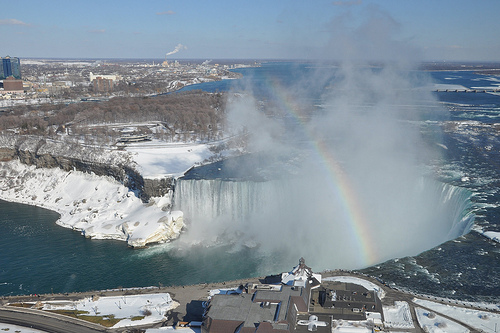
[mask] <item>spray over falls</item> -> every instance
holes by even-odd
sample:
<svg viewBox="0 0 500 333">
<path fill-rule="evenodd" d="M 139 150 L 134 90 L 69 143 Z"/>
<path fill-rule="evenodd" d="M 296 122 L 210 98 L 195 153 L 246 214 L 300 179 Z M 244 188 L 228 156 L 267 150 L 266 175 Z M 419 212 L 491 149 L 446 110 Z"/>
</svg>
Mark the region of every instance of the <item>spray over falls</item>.
<svg viewBox="0 0 500 333">
<path fill-rule="evenodd" d="M 376 207 L 369 211 L 367 221 L 355 221 L 357 213 L 347 211 L 343 199 L 337 198 L 334 190 L 324 186 L 325 178 L 291 179 L 290 178 L 263 182 L 214 179 L 199 179 L 179 180 L 176 185 L 175 198 L 176 208 L 183 211 L 189 224 L 187 233 L 179 241 L 195 244 L 211 245 L 232 243 L 248 247 L 254 247 L 268 254 L 274 252 L 284 254 L 290 260 L 301 255 L 307 256 L 314 264 L 323 269 L 332 268 L 360 268 L 391 258 L 417 254 L 470 231 L 474 218 L 468 211 L 470 207 L 470 192 L 461 188 L 426 179 L 414 184 L 410 201 L 406 203 L 407 198 L 389 202 L 380 194 Z M 393 208 L 402 205 L 401 209 Z"/>
<path fill-rule="evenodd" d="M 442 159 L 443 146 L 438 128 L 430 129 L 428 120 L 446 119 L 446 111 L 431 93 L 431 80 L 421 71 L 417 71 L 418 53 L 412 46 L 393 38 L 399 27 L 387 14 L 372 8 L 360 26 L 351 26 L 343 16 L 333 20 L 330 39 L 319 58 L 327 61 L 274 65 L 274 71 L 263 70 L 231 93 L 227 105 L 228 126 L 236 133 L 244 130 L 247 135 L 247 151 L 265 156 L 272 162 L 276 156 L 288 156 L 283 163 L 269 163 L 267 170 L 273 175 L 262 182 L 215 179 L 181 180 L 176 184 L 174 208 L 184 211 L 188 229 L 182 240 L 193 243 L 233 242 L 240 245 L 255 246 L 260 252 L 276 254 L 276 262 L 294 263 L 296 258 L 303 256 L 316 267 L 322 269 L 365 267 L 392 258 L 417 254 L 468 232 L 474 220 L 468 191 L 437 182 L 429 165 Z M 250 172 L 252 165 L 240 165 L 240 173 Z"/>
<path fill-rule="evenodd" d="M 340 268 L 362 268 L 391 258 L 414 255 L 467 233 L 472 226 L 475 217 L 470 212 L 470 191 L 435 181 L 428 167 L 429 160 L 441 158 L 439 142 L 430 143 L 423 139 L 422 129 L 429 114 L 446 116 L 428 90 L 422 88 L 427 82 L 411 71 L 390 65 L 376 67 L 354 66 L 339 67 L 314 64 L 288 67 L 303 74 L 294 74 L 294 80 L 268 75 L 258 79 L 259 87 L 247 86 L 242 94 L 236 94 L 228 100 L 228 117 L 231 128 L 236 131 L 244 128 L 248 136 L 247 151 L 259 153 L 259 159 L 270 162 L 259 172 L 266 174 L 265 181 L 244 180 L 210 179 L 180 179 L 176 184 L 174 208 L 183 211 L 188 229 L 179 241 L 191 244 L 236 244 L 269 254 L 277 253 L 276 261 L 294 261 L 303 255 L 316 267 L 323 269 Z M 250 173 L 255 166 L 246 162 L 232 167 L 241 174 Z M 315 85 L 304 85 L 304 76 L 310 81 L 315 78 Z M 262 100 L 269 107 L 263 111 Z"/>
</svg>

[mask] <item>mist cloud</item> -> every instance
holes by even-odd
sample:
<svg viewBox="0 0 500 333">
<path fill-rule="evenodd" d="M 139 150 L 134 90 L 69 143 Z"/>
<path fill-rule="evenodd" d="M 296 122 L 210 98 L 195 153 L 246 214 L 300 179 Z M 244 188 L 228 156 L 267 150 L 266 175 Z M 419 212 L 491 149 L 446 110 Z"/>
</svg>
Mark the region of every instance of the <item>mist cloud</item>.
<svg viewBox="0 0 500 333">
<path fill-rule="evenodd" d="M 189 192 L 189 186 L 196 186 L 197 198 L 185 199 L 180 208 L 193 223 L 185 238 L 193 242 L 235 240 L 240 244 L 257 244 L 259 250 L 277 254 L 278 260 L 285 258 L 292 263 L 302 256 L 318 269 L 335 268 L 358 268 L 399 256 L 413 255 L 460 235 L 455 209 L 461 210 L 460 203 L 446 199 L 445 192 L 451 190 L 427 177 L 424 158 L 439 154 L 423 142 L 420 130 L 422 116 L 427 107 L 440 110 L 430 90 L 422 89 L 428 83 L 415 70 L 418 54 L 411 45 L 393 38 L 398 25 L 391 17 L 375 8 L 360 25 L 353 27 L 347 16 L 332 21 L 332 37 L 322 57 L 332 60 L 319 63 L 309 63 L 306 67 L 313 67 L 306 76 L 296 75 L 297 81 L 286 85 L 275 79 L 266 78 L 270 93 L 263 102 L 248 85 L 228 100 L 228 120 L 235 132 L 244 128 L 248 135 L 248 149 L 265 155 L 271 163 L 277 154 L 288 156 L 283 163 L 269 165 L 281 177 L 265 182 L 226 182 L 218 180 L 191 182 L 181 192 Z M 261 101 L 270 107 L 264 114 Z M 311 109 L 311 103 L 318 103 L 319 107 Z"/>
</svg>

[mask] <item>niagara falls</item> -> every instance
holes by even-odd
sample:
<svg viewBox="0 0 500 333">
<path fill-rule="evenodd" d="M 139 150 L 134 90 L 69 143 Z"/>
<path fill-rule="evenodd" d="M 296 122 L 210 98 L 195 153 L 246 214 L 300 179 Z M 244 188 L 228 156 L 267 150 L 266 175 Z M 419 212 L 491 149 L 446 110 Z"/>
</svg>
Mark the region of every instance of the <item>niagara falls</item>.
<svg viewBox="0 0 500 333">
<path fill-rule="evenodd" d="M 262 75 L 254 92 L 265 96 L 254 97 L 249 88 L 229 101 L 229 121 L 234 128 L 240 127 L 247 137 L 249 154 L 244 160 L 229 159 L 219 164 L 217 169 L 200 167 L 187 173 L 176 182 L 174 194 L 174 209 L 182 211 L 188 228 L 179 241 L 204 245 L 229 244 L 254 247 L 258 250 L 282 256 L 291 261 L 298 256 L 308 256 L 317 268 L 364 268 L 392 258 L 414 255 L 467 233 L 473 225 L 474 215 L 470 210 L 470 191 L 434 180 L 425 160 L 435 158 L 443 148 L 435 142 L 429 146 L 420 133 L 427 124 L 424 117 L 430 109 L 439 112 L 440 106 L 430 95 L 421 89 L 422 82 L 402 79 L 407 72 L 384 68 L 351 67 L 349 72 L 340 67 L 322 67 L 315 64 L 282 64 L 276 67 L 289 70 L 298 81 L 286 81 L 282 78 Z M 302 82 L 315 76 L 320 69 L 323 91 L 313 91 Z M 261 112 L 258 100 L 265 100 L 264 108 L 269 105 L 272 109 Z M 197 174 L 190 178 L 190 172 Z"/>
<path fill-rule="evenodd" d="M 0 70 L 0 297 L 123 289 L 195 286 L 200 288 L 230 280 L 257 279 L 287 271 L 305 261 L 316 272 L 338 272 L 367 277 L 393 290 L 447 299 L 498 304 L 500 297 L 500 71 L 496 3 L 436 2 L 421 5 L 375 0 L 252 3 L 156 2 L 139 7 L 127 0 L 119 9 L 104 2 L 98 11 L 77 0 L 71 16 L 52 4 L 27 6 L 20 11 L 8 4 L 0 23 L 6 39 Z M 54 17 L 51 27 L 40 18 Z"/>
</svg>

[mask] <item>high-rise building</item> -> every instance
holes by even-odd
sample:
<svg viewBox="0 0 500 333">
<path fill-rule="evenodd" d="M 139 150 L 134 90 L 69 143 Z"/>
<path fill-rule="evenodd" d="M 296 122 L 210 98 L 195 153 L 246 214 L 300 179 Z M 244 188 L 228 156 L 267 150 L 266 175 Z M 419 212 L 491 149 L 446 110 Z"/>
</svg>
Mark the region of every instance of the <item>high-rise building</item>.
<svg viewBox="0 0 500 333">
<path fill-rule="evenodd" d="M 10 76 L 12 76 L 16 79 L 21 79 L 21 72 L 20 59 L 15 57 L 11 57 L 7 56 L 7 57 L 0 58 L 1 59 L 0 66 L 0 78 L 1 80 L 5 79 Z"/>
<path fill-rule="evenodd" d="M 113 88 L 113 80 L 111 79 L 103 78 L 99 76 L 99 77 L 94 78 L 92 82 L 93 86 L 94 92 L 112 92 Z"/>
</svg>

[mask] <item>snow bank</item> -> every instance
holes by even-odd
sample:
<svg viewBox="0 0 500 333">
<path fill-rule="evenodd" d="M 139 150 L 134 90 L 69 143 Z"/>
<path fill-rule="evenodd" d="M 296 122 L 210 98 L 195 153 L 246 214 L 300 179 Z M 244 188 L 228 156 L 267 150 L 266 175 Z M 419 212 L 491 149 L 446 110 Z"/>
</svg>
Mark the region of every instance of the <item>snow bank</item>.
<svg viewBox="0 0 500 333">
<path fill-rule="evenodd" d="M 110 177 L 103 177 L 76 171 L 67 172 L 57 168 L 49 169 L 37 169 L 33 166 L 28 166 L 16 161 L 0 163 L 0 199 L 34 205 L 56 211 L 61 215 L 56 224 L 75 230 L 81 231 L 84 236 L 97 239 L 113 239 L 126 241 L 132 247 L 142 247 L 149 243 L 168 241 L 177 238 L 184 225 L 182 211 L 165 212 L 162 206 L 155 204 L 147 206 L 126 187 Z M 156 198 L 159 203 L 165 204 L 165 198 Z"/>
<path fill-rule="evenodd" d="M 116 319 L 121 319 L 113 328 L 129 326 L 134 326 L 158 323 L 164 320 L 164 317 L 168 311 L 176 308 L 179 304 L 171 299 L 169 293 L 159 293 L 157 294 L 131 295 L 104 297 L 90 297 L 74 301 L 47 301 L 42 303 L 42 310 L 74 310 L 87 312 L 91 316 L 113 317 Z"/>
<path fill-rule="evenodd" d="M 455 320 L 466 324 L 480 331 L 487 331 L 496 332 L 496 327 L 500 326 L 500 314 L 491 312 L 487 312 L 479 310 L 448 305 L 421 299 L 414 299 L 413 302 L 417 304 L 447 316 Z"/>
</svg>

